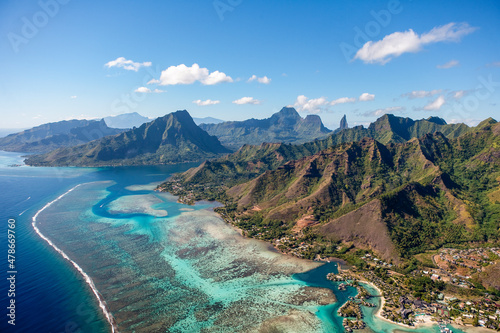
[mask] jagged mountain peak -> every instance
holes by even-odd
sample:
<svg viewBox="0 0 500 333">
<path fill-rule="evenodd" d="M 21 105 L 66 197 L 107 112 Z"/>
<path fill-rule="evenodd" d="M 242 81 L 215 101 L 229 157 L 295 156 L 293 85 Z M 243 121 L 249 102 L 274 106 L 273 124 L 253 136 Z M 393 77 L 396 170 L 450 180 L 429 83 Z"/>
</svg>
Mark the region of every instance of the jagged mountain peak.
<svg viewBox="0 0 500 333">
<path fill-rule="evenodd" d="M 300 115 L 299 114 L 294 107 L 283 107 L 279 112 L 275 113 L 270 117 L 273 118 L 281 118 L 285 117 L 288 118 L 301 119 Z"/>
<path fill-rule="evenodd" d="M 431 116 L 426 119 L 427 121 L 435 123 L 439 125 L 445 125 L 447 124 L 445 120 L 442 118 L 435 116 Z"/>
<path fill-rule="evenodd" d="M 223 144 L 236 150 L 245 144 L 251 144 L 256 145 L 267 142 L 302 143 L 316 139 L 326 137 L 331 131 L 324 127 L 320 117 L 315 115 L 309 115 L 305 119 L 301 117 L 294 107 L 284 107 L 278 112 L 273 114 L 270 118 L 260 119 L 250 119 L 242 121 L 233 121 L 216 124 L 201 124 L 200 127 L 207 131 L 209 134 L 217 136 Z"/>
</svg>

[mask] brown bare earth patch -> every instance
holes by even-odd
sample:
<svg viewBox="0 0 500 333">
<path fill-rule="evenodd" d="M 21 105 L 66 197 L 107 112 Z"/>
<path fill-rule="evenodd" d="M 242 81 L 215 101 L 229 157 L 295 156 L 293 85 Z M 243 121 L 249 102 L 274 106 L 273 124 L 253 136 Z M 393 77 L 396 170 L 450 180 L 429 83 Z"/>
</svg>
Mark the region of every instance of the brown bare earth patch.
<svg viewBox="0 0 500 333">
<path fill-rule="evenodd" d="M 256 205 L 250 210 L 255 211 L 261 211 L 262 209 L 257 205 Z"/>
<path fill-rule="evenodd" d="M 303 229 L 306 227 L 315 225 L 319 223 L 314 217 L 313 215 L 304 215 L 303 217 L 298 220 L 292 230 L 293 232 L 298 233 Z"/>
<path fill-rule="evenodd" d="M 333 220 L 324 225 L 318 227 L 321 234 L 334 239 L 339 239 L 346 242 L 352 242 L 357 247 L 364 248 L 368 247 L 372 249 L 386 261 L 392 260 L 396 264 L 400 262 L 400 259 L 396 249 L 390 237 L 388 228 L 382 219 L 381 210 L 381 203 L 378 199 L 372 201 L 353 211 L 339 218 Z"/>
<path fill-rule="evenodd" d="M 478 278 L 483 285 L 487 288 L 494 288 L 498 290 L 500 290 L 500 262 L 496 262 L 496 263 L 485 268 L 484 271 L 478 274 Z"/>
<path fill-rule="evenodd" d="M 442 260 L 438 254 L 437 254 L 433 256 L 434 261 L 439 268 L 445 270 L 447 270 L 449 265 L 447 261 Z"/>
</svg>

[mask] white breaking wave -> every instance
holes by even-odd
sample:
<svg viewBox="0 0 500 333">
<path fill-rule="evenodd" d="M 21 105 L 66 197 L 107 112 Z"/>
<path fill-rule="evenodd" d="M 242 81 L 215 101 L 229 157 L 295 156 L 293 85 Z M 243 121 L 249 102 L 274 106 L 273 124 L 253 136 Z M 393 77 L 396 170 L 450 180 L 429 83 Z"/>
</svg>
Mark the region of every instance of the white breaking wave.
<svg viewBox="0 0 500 333">
<path fill-rule="evenodd" d="M 76 262 L 71 259 L 48 238 L 42 234 L 36 225 L 36 220 L 39 214 L 47 208 L 81 185 L 83 185 L 79 184 L 69 190 L 58 197 L 52 201 L 48 203 L 35 214 L 32 219 L 32 226 L 37 234 L 49 244 L 53 248 L 74 266 L 84 278 L 86 282 L 90 287 L 97 299 L 100 307 L 107 320 L 111 326 L 112 333 L 118 332 L 114 319 L 110 312 L 107 309 L 105 302 L 102 298 L 95 285 L 92 279 L 83 270 Z"/>
</svg>

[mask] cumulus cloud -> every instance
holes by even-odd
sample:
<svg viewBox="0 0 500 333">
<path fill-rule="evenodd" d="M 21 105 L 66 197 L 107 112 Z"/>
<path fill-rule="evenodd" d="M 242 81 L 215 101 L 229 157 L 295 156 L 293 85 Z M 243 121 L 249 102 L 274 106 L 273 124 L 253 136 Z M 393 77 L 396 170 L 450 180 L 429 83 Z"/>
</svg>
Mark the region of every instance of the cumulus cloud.
<svg viewBox="0 0 500 333">
<path fill-rule="evenodd" d="M 160 82 L 161 81 L 156 79 L 152 79 L 146 83 L 149 85 L 152 84 L 159 84 Z"/>
<path fill-rule="evenodd" d="M 221 102 L 218 100 L 214 100 L 208 99 L 204 101 L 200 100 L 197 100 L 193 101 L 193 103 L 199 106 L 203 106 L 214 105 L 219 104 Z"/>
<path fill-rule="evenodd" d="M 356 102 L 356 98 L 355 98 L 341 97 L 343 98 L 339 98 L 330 102 L 330 105 L 333 106 L 337 104 L 352 103 Z"/>
<path fill-rule="evenodd" d="M 452 22 L 445 25 L 434 28 L 430 31 L 421 35 L 420 36 L 411 29 L 403 32 L 395 32 L 386 36 L 381 40 L 375 42 L 371 41 L 364 44 L 356 53 L 354 59 L 359 59 L 366 63 L 374 64 L 372 63 L 384 64 L 405 53 L 415 53 L 421 51 L 424 45 L 439 42 L 458 42 L 462 37 L 475 31 L 477 28 L 469 26 L 467 23 L 456 23 Z"/>
<path fill-rule="evenodd" d="M 361 115 L 365 116 L 370 117 L 374 116 L 379 117 L 385 114 L 400 113 L 406 110 L 406 108 L 401 106 L 395 106 L 393 107 L 389 107 L 366 112 Z"/>
<path fill-rule="evenodd" d="M 260 78 L 255 75 L 253 75 L 246 81 L 249 82 L 256 81 L 263 84 L 269 84 L 271 81 L 271 79 L 266 76 Z"/>
<path fill-rule="evenodd" d="M 158 89 L 156 89 L 152 90 L 146 87 L 140 87 L 136 89 L 135 92 L 144 93 L 161 93 L 165 91 Z"/>
<path fill-rule="evenodd" d="M 364 93 L 362 93 L 359 98 L 359 101 L 369 101 L 374 100 L 375 96 L 374 94 Z"/>
<path fill-rule="evenodd" d="M 328 105 L 329 104 L 328 100 L 324 97 L 322 97 L 314 99 L 308 99 L 305 95 L 302 95 L 298 96 L 294 105 L 295 108 L 300 112 L 318 113 L 322 111 L 324 107 Z"/>
<path fill-rule="evenodd" d="M 407 93 L 401 95 L 401 97 L 407 97 L 411 99 L 431 97 L 437 94 L 439 94 L 443 91 L 440 89 L 439 90 L 425 91 L 424 90 L 414 91 Z"/>
<path fill-rule="evenodd" d="M 445 104 L 445 100 L 443 96 L 441 95 L 436 99 L 425 106 L 424 107 L 423 109 L 427 111 L 433 111 L 438 110 Z"/>
<path fill-rule="evenodd" d="M 114 67 L 122 68 L 126 70 L 138 71 L 140 67 L 149 67 L 153 64 L 150 62 L 142 62 L 144 63 L 135 62 L 131 60 L 127 60 L 127 59 L 123 57 L 120 57 L 115 60 L 109 62 L 104 65 L 109 68 Z"/>
<path fill-rule="evenodd" d="M 362 93 L 359 98 L 351 97 L 343 97 L 330 101 L 325 97 L 310 99 L 303 95 L 298 96 L 293 106 L 300 112 L 318 113 L 321 112 L 328 111 L 330 106 L 334 106 L 340 104 L 350 103 L 354 103 L 357 101 L 370 101 L 374 99 L 375 95 L 367 93 Z"/>
<path fill-rule="evenodd" d="M 247 104 L 252 104 L 254 105 L 261 104 L 261 101 L 253 98 L 254 97 L 243 97 L 241 98 L 236 100 L 232 102 L 232 103 L 240 105 Z"/>
<path fill-rule="evenodd" d="M 440 69 L 447 69 L 458 66 L 459 65 L 459 61 L 455 60 L 450 60 L 450 61 L 442 65 L 437 65 L 436 67 Z"/>
<path fill-rule="evenodd" d="M 224 82 L 233 82 L 232 78 L 224 73 L 219 71 L 210 72 L 207 68 L 202 68 L 196 63 L 189 67 L 184 64 L 181 64 L 177 66 L 171 66 L 162 72 L 159 80 L 153 79 L 147 83 L 157 83 L 161 85 L 165 85 L 192 84 L 197 81 L 201 82 L 204 85 L 213 85 Z"/>
</svg>

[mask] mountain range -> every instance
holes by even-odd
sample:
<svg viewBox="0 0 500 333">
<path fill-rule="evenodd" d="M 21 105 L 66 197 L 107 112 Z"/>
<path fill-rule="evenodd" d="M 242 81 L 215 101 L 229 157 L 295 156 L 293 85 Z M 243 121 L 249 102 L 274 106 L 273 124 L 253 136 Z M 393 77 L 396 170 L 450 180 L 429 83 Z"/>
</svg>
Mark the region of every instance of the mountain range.
<svg viewBox="0 0 500 333">
<path fill-rule="evenodd" d="M 143 116 L 136 112 L 128 113 L 113 116 L 109 116 L 103 118 L 106 123 L 109 127 L 115 128 L 126 129 L 130 129 L 134 127 L 138 127 L 147 122 L 149 122 L 152 120 L 150 118 Z"/>
<path fill-rule="evenodd" d="M 315 115 L 309 115 L 303 119 L 294 108 L 288 107 L 284 107 L 280 111 L 265 119 L 250 119 L 242 121 L 229 121 L 216 124 L 200 124 L 200 127 L 212 135 L 217 136 L 223 145 L 233 149 L 237 149 L 246 144 L 258 145 L 264 142 L 273 143 L 279 142 L 292 143 L 302 143 L 325 137 L 332 131 L 324 126 L 319 116 Z"/>
<path fill-rule="evenodd" d="M 396 263 L 417 253 L 449 244 L 456 244 L 474 241 L 498 241 L 500 222 L 500 124 L 492 119 L 487 119 L 474 128 L 461 124 L 448 124 L 438 117 L 420 120 L 385 115 L 366 128 L 358 127 L 345 129 L 324 139 L 301 145 L 279 144 L 262 144 L 258 146 L 244 146 L 233 154 L 205 163 L 173 178 L 158 188 L 182 196 L 188 194 L 194 199 L 216 199 L 224 202 L 232 221 L 249 234 L 294 235 L 306 233 L 319 243 L 350 244 L 356 248 L 371 250 L 385 260 Z"/>
<path fill-rule="evenodd" d="M 215 160 L 207 161 L 197 168 L 188 171 L 182 176 L 188 182 L 203 184 L 212 183 L 223 184 L 230 187 L 254 178 L 267 170 L 272 170 L 290 161 L 313 155 L 325 149 L 342 143 L 359 141 L 365 138 L 372 138 L 383 144 L 396 143 L 402 143 L 413 138 L 417 138 L 429 133 L 440 132 L 448 138 L 454 138 L 469 131 L 469 127 L 464 124 L 447 124 L 443 119 L 435 117 L 419 120 L 414 120 L 388 114 L 381 117 L 367 127 L 358 126 L 334 132 L 327 137 L 302 144 L 293 145 L 288 143 L 263 143 L 259 145 L 245 145 L 234 153 Z"/>
<path fill-rule="evenodd" d="M 113 116 L 109 116 L 103 118 L 108 126 L 114 128 L 126 129 L 130 129 L 134 127 L 139 127 L 143 124 L 149 122 L 154 119 L 143 116 L 136 112 L 128 113 Z M 223 122 L 223 120 L 218 119 L 211 117 L 205 117 L 203 118 L 193 118 L 194 122 L 198 125 L 204 123 L 210 124 L 214 124 Z"/>
<path fill-rule="evenodd" d="M 45 154 L 31 156 L 25 161 L 27 165 L 42 166 L 92 166 L 165 164 L 198 161 L 219 156 L 230 152 L 227 148 L 223 147 L 217 138 L 208 134 L 196 125 L 188 112 L 184 110 L 175 112 L 114 136 L 109 136 L 78 146 L 61 148 Z"/>
<path fill-rule="evenodd" d="M 18 133 L 14 133 L 0 139 L 0 150 L 11 151 L 40 153 L 47 152 L 58 148 L 79 145 L 109 135 L 113 135 L 123 132 L 119 129 L 109 128 L 103 120 L 70 120 L 44 124 Z"/>
</svg>

